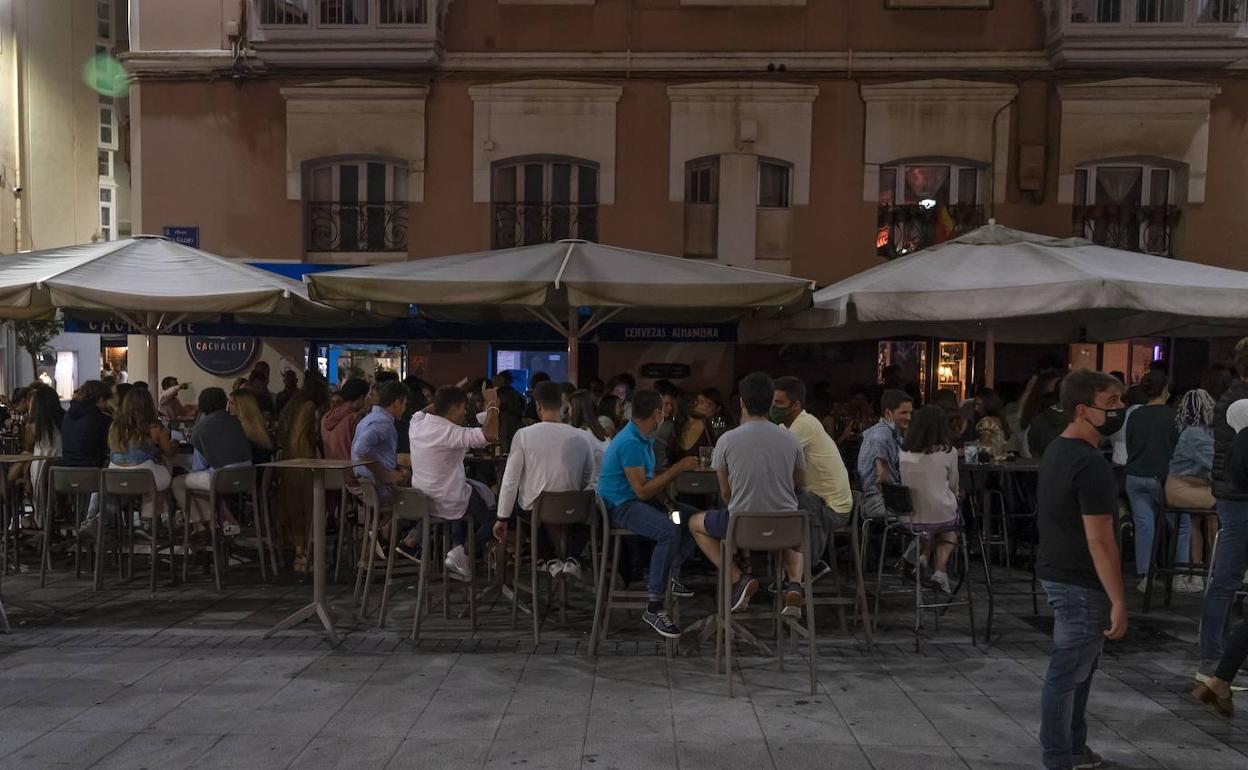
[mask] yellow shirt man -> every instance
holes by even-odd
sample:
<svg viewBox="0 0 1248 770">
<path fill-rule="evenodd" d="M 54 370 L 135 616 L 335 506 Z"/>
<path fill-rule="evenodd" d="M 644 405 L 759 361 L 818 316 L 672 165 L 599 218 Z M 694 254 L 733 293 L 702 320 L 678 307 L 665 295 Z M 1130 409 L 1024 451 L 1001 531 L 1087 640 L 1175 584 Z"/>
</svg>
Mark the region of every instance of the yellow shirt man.
<svg viewBox="0 0 1248 770">
<path fill-rule="evenodd" d="M 847 470 L 839 450 L 831 437 L 817 418 L 803 410 L 788 428 L 801 442 L 806 463 L 805 488 L 819 497 L 836 513 L 847 514 L 853 509 L 852 492 Z"/>
</svg>

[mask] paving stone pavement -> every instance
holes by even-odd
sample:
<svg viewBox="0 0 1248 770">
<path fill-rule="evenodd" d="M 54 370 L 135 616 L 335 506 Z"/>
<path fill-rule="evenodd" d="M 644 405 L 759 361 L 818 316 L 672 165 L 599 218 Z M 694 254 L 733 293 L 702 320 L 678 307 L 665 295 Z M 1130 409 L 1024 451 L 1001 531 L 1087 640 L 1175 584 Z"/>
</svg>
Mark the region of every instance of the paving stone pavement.
<svg viewBox="0 0 1248 770">
<path fill-rule="evenodd" d="M 810 695 L 804 657 L 790 653 L 785 671 L 744 645 L 736 699 L 727 697 L 725 677 L 713 673 L 713 650 L 682 645 L 673 658 L 633 616 L 619 615 L 598 658 L 586 657 L 588 622 L 584 598 L 574 594 L 566 628 L 550 615 L 535 646 L 524 614 L 513 630 L 508 601 L 486 603 L 478 631 L 435 611 L 419 644 L 406 641 L 414 597 L 406 588 L 396 601 L 387 631 L 351 614 L 350 587 L 334 586 L 334 605 L 344 642 L 332 648 L 310 624 L 264 641 L 263 630 L 308 600 L 309 586 L 288 577 L 263 585 L 247 570 L 233 570 L 221 593 L 201 574 L 185 586 L 146 591 L 146 574 L 92 593 L 88 580 L 57 572 L 43 590 L 29 573 L 4 578 L 5 600 L 46 603 L 57 611 L 48 617 L 10 608 L 15 633 L 0 636 L 0 768 L 358 767 L 563 769 L 698 768 L 1038 768 L 1037 732 L 1040 679 L 1047 663 L 1047 612 L 1033 615 L 1029 598 L 1003 597 L 994 624 L 1000 633 L 991 645 L 972 646 L 965 611 L 953 610 L 936 626 L 928 620 L 924 654 L 915 653 L 905 599 L 889 601 L 873 648 L 858 634 L 843 634 L 831 611 L 821 610 L 817 693 Z M 1134 617 L 1128 641 L 1109 644 L 1091 699 L 1090 743 L 1118 768 L 1248 768 L 1248 719 L 1220 720 L 1186 697 L 1194 660 L 1196 600 L 1177 595 L 1172 606 Z M 686 621 L 707 615 L 711 602 L 703 597 L 680 608 Z M 986 595 L 976 590 L 981 627 Z"/>
</svg>

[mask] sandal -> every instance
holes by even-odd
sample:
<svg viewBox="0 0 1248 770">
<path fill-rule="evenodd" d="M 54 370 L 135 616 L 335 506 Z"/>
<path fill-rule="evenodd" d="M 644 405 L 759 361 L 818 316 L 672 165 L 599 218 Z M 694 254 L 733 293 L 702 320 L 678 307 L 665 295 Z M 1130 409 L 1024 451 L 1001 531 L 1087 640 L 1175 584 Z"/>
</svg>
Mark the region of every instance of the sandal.
<svg viewBox="0 0 1248 770">
<path fill-rule="evenodd" d="M 1212 707 L 1215 712 L 1226 719 L 1232 717 L 1234 711 L 1232 697 L 1228 695 L 1224 697 L 1219 695 L 1205 684 L 1199 684 L 1191 691 L 1191 695 L 1197 700 Z"/>
</svg>

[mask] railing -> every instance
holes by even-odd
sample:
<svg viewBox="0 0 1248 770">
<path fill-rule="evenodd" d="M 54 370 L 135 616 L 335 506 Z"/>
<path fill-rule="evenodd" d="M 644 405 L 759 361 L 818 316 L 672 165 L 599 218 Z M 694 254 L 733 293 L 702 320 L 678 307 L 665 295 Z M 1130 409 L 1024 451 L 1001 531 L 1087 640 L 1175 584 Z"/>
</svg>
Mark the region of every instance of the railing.
<svg viewBox="0 0 1248 770">
<path fill-rule="evenodd" d="M 538 203 L 492 203 L 492 248 L 505 248 L 553 242 L 564 238 L 577 238 L 590 241 L 598 241 L 597 204 L 584 204 L 542 202 Z"/>
<path fill-rule="evenodd" d="M 308 252 L 401 252 L 407 250 L 408 202 L 364 203 L 308 202 Z"/>
<path fill-rule="evenodd" d="M 1103 246 L 1161 256 L 1173 256 L 1174 238 L 1182 210 L 1176 206 L 1145 206 L 1093 205 L 1089 206 L 1075 206 L 1073 212 L 1073 233 Z"/>
<path fill-rule="evenodd" d="M 917 204 L 879 206 L 877 218 L 877 254 L 888 259 L 899 257 L 961 235 L 984 224 L 984 208 L 978 205 L 933 206 L 928 208 Z"/>
<path fill-rule="evenodd" d="M 317 27 L 351 27 L 413 25 L 428 23 L 426 0 L 255 0 L 259 21 L 262 26 L 305 27 L 314 21 Z"/>
</svg>

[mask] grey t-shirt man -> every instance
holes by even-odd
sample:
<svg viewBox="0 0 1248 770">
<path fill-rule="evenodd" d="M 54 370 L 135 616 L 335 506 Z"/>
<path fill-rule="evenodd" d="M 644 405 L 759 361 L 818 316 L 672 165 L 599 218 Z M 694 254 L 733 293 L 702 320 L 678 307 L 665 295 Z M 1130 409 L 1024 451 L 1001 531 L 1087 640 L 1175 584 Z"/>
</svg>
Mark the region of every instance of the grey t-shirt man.
<svg viewBox="0 0 1248 770">
<path fill-rule="evenodd" d="M 779 512 L 796 511 L 798 507 L 794 486 L 795 471 L 805 472 L 805 462 L 800 442 L 789 430 L 769 422 L 752 420 L 724 434 L 717 442 L 713 453 L 712 466 L 714 470 L 728 472 L 732 498 L 728 502 L 728 512 Z"/>
</svg>

